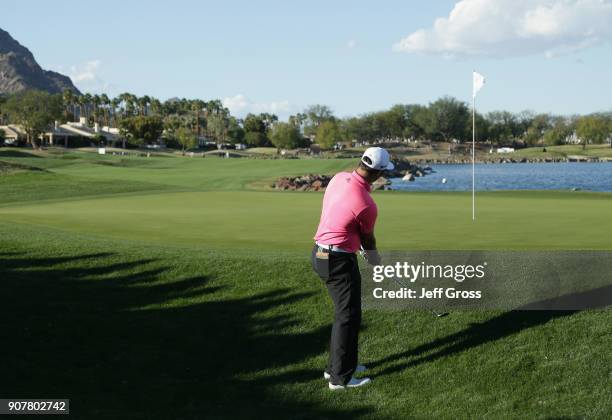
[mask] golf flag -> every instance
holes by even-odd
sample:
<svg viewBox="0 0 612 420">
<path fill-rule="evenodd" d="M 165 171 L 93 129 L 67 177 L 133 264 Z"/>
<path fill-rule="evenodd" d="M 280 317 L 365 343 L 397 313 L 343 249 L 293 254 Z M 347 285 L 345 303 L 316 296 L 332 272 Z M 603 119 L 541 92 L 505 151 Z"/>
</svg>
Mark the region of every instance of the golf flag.
<svg viewBox="0 0 612 420">
<path fill-rule="evenodd" d="M 473 71 L 473 97 L 475 98 L 478 91 L 482 88 L 485 83 L 485 77 L 481 74 L 475 71 Z"/>
<path fill-rule="evenodd" d="M 475 101 L 476 95 L 485 83 L 485 77 L 481 74 L 473 70 L 473 87 L 472 110 L 472 129 L 473 133 L 472 144 L 472 220 L 475 220 L 475 133 L 476 129 L 475 120 Z"/>
</svg>

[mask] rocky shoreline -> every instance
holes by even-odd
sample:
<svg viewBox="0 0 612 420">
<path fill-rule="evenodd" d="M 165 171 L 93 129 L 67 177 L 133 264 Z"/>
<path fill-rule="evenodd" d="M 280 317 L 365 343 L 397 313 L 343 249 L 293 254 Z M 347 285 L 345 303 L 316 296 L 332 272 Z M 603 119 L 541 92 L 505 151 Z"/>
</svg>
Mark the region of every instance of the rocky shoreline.
<svg viewBox="0 0 612 420">
<path fill-rule="evenodd" d="M 278 190 L 287 191 L 317 191 L 324 190 L 327 186 L 332 177 L 332 176 L 316 174 L 309 174 L 295 177 L 282 177 L 272 184 L 271 187 Z"/>
<path fill-rule="evenodd" d="M 398 158 L 394 159 L 395 166 L 394 170 L 387 172 L 384 177 L 379 178 L 372 186 L 372 190 L 389 190 L 391 183 L 390 178 L 400 178 L 405 181 L 412 182 L 435 172 L 430 165 L 461 164 L 470 164 L 472 159 L 452 159 L 454 160 L 440 159 L 410 160 Z M 282 177 L 270 185 L 271 188 L 283 191 L 324 191 L 332 177 L 331 175 L 313 174 L 291 177 Z M 612 159 L 607 159 L 589 158 L 581 156 L 569 157 L 563 158 L 514 158 L 510 157 L 476 161 L 480 164 L 541 163 L 584 162 L 612 162 Z"/>
<path fill-rule="evenodd" d="M 591 162 L 595 163 L 604 162 L 612 162 L 612 158 L 605 158 L 581 156 L 567 156 L 569 157 L 550 158 L 552 157 L 540 158 L 515 158 L 511 157 L 505 158 L 476 159 L 476 163 L 481 164 L 519 163 L 557 163 L 580 162 Z M 447 164 L 471 164 L 472 162 L 471 158 L 468 157 L 464 158 L 434 159 L 419 159 L 411 160 L 410 162 L 416 165 Z"/>
</svg>

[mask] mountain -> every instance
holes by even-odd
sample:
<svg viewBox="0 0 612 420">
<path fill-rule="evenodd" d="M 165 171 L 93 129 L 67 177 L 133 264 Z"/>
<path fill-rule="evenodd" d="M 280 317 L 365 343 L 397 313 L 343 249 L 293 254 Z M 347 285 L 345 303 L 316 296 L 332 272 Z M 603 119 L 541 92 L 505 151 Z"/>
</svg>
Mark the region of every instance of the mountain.
<svg viewBox="0 0 612 420">
<path fill-rule="evenodd" d="M 75 87 L 69 77 L 56 72 L 42 69 L 36 61 L 32 53 L 17 41 L 7 32 L 0 28 L 0 95 L 13 93 L 28 89 L 34 89 L 46 91 L 52 93 L 60 93 L 67 88 L 73 90 L 75 93 L 80 94 L 79 90 Z"/>
</svg>

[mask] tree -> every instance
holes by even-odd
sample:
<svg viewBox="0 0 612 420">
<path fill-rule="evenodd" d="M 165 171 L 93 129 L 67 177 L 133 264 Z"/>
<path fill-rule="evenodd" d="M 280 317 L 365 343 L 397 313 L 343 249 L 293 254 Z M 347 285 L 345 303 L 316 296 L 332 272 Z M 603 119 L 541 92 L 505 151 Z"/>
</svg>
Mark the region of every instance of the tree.
<svg viewBox="0 0 612 420">
<path fill-rule="evenodd" d="M 110 101 L 110 110 L 112 115 L 113 127 L 118 127 L 119 125 L 119 108 L 121 103 L 121 99 L 118 97 L 114 98 Z"/>
<path fill-rule="evenodd" d="M 488 122 L 489 139 L 498 145 L 506 143 L 513 139 L 522 135 L 522 131 L 519 124 L 517 117 L 508 111 L 491 111 L 485 117 Z"/>
<path fill-rule="evenodd" d="M 207 119 L 207 130 L 210 136 L 214 138 L 217 144 L 225 142 L 226 135 L 228 126 L 228 121 L 223 114 L 211 114 Z"/>
<path fill-rule="evenodd" d="M 302 138 L 300 131 L 295 125 L 289 123 L 279 122 L 273 126 L 270 139 L 274 146 L 278 149 L 294 149 L 300 146 Z"/>
<path fill-rule="evenodd" d="M 245 134 L 244 130 L 240 125 L 238 120 L 234 117 L 230 116 L 228 120 L 227 135 L 228 140 L 233 144 L 237 144 L 242 142 L 244 138 Z"/>
<path fill-rule="evenodd" d="M 489 137 L 489 132 L 490 124 L 488 120 L 480 113 L 476 112 L 474 116 L 474 123 L 472 122 L 472 118 L 468 118 L 468 125 L 466 128 L 466 133 L 470 133 L 471 133 L 475 124 L 475 142 L 482 142 L 486 141 Z M 465 135 L 469 137 L 468 134 Z"/>
<path fill-rule="evenodd" d="M 311 135 L 315 134 L 320 124 L 326 121 L 330 121 L 335 120 L 332 110 L 328 106 L 324 105 L 316 104 L 308 107 L 304 112 L 305 116 L 306 116 L 304 128 L 304 133 L 307 135 Z"/>
<path fill-rule="evenodd" d="M 450 141 L 453 139 L 463 141 L 467 139 L 466 130 L 468 126 L 471 114 L 467 105 L 463 102 L 451 97 L 444 97 L 437 100 L 429 105 L 427 114 L 423 115 L 421 123 L 426 133 L 434 140 Z"/>
<path fill-rule="evenodd" d="M 513 133 L 515 137 L 523 137 L 526 135 L 529 128 L 536 117 L 536 112 L 529 110 L 523 110 L 515 115 L 516 121 L 516 132 Z"/>
<path fill-rule="evenodd" d="M 425 133 L 424 127 L 419 124 L 419 120 L 422 120 L 422 116 L 426 116 L 428 112 L 427 107 L 422 105 L 414 104 L 404 105 L 405 119 L 405 126 L 402 135 L 404 138 L 419 139 L 424 137 Z"/>
<path fill-rule="evenodd" d="M 119 95 L 118 98 L 120 99 L 122 106 L 122 116 L 127 117 L 136 116 L 135 110 L 136 112 L 137 97 L 130 93 L 126 92 Z"/>
<path fill-rule="evenodd" d="M 346 138 L 345 134 L 343 133 L 338 124 L 334 121 L 323 121 L 318 127 L 316 133 L 316 141 L 322 148 L 329 149 L 333 147 L 336 144 L 345 140 Z"/>
<path fill-rule="evenodd" d="M 143 116 L 147 116 L 148 114 L 148 108 L 151 101 L 149 95 L 145 95 L 141 97 L 136 99 L 136 102 L 139 108 L 139 114 Z"/>
<path fill-rule="evenodd" d="M 266 123 L 262 118 L 261 115 L 257 115 L 249 113 L 246 117 L 244 121 L 244 128 L 245 134 L 244 139 L 246 143 L 252 146 L 258 147 L 265 146 L 268 142 L 267 131 L 268 131 Z"/>
<path fill-rule="evenodd" d="M 389 110 L 382 113 L 380 117 L 385 127 L 385 131 L 388 137 L 396 139 L 403 138 L 405 130 L 410 113 L 410 108 L 405 105 L 398 104 L 393 106 Z"/>
<path fill-rule="evenodd" d="M 565 118 L 561 117 L 556 117 L 551 128 L 546 131 L 543 136 L 544 144 L 549 145 L 559 145 L 564 144 L 566 139 L 571 135 L 574 129 L 570 121 Z"/>
<path fill-rule="evenodd" d="M 4 106 L 12 122 L 21 125 L 26 133 L 28 142 L 32 145 L 33 148 L 38 148 L 37 138 L 43 133 L 53 124 L 54 120 L 60 120 L 63 109 L 61 95 L 54 95 L 40 91 L 30 90 L 22 93 L 15 94 L 9 98 Z"/>
<path fill-rule="evenodd" d="M 362 141 L 367 140 L 367 131 L 365 125 L 364 119 L 361 117 L 352 117 L 344 119 L 341 123 L 345 132 L 346 132 L 349 139 L 353 139 L 358 141 Z"/>
<path fill-rule="evenodd" d="M 288 120 L 289 124 L 291 124 L 295 126 L 299 129 L 301 130 L 303 126 L 307 119 L 307 118 L 306 114 L 302 113 L 298 113 L 290 116 Z"/>
<path fill-rule="evenodd" d="M 180 127 L 174 134 L 174 136 L 177 141 L 182 147 L 183 154 L 187 149 L 189 149 L 196 147 L 198 143 L 198 139 L 196 135 L 189 129 L 184 127 Z"/>
<path fill-rule="evenodd" d="M 70 116 L 74 117 L 74 106 L 77 102 L 77 98 L 74 92 L 70 89 L 64 89 L 62 96 L 63 105 L 65 110 L 64 120 L 67 122 L 70 120 Z"/>
<path fill-rule="evenodd" d="M 111 101 L 107 94 L 101 94 L 100 97 L 100 104 L 102 107 L 102 112 L 104 123 L 105 125 L 110 127 L 110 109 Z"/>
<path fill-rule="evenodd" d="M 91 108 L 92 99 L 93 99 L 92 95 L 88 93 L 84 94 L 79 97 L 79 102 L 82 106 L 82 109 L 80 111 L 80 117 L 86 116 L 87 121 L 89 121 Z"/>
<path fill-rule="evenodd" d="M 523 138 L 527 145 L 533 146 L 543 140 L 544 133 L 553 126 L 551 124 L 551 119 L 550 115 L 546 114 L 537 114 L 532 120 Z"/>
<path fill-rule="evenodd" d="M 122 130 L 130 135 L 138 143 L 142 142 L 149 144 L 158 140 L 163 130 L 163 120 L 158 116 L 138 116 L 134 117 L 123 118 L 120 123 L 120 126 Z"/>
<path fill-rule="evenodd" d="M 592 114 L 594 115 L 583 116 L 577 120 L 576 134 L 582 141 L 583 149 L 585 149 L 588 142 L 596 144 L 602 144 L 611 137 L 611 132 L 610 121 L 605 116 L 598 114 Z"/>
<path fill-rule="evenodd" d="M 91 103 L 93 104 L 93 120 L 95 124 L 99 123 L 100 112 L 99 111 L 100 106 L 101 102 L 101 99 L 99 95 L 95 94 L 96 95 L 93 95 L 91 99 Z"/>
<path fill-rule="evenodd" d="M 201 134 L 201 126 L 206 124 L 207 131 L 210 127 L 207 119 L 203 120 L 200 118 L 204 115 L 212 114 L 208 107 L 207 103 L 201 100 L 194 100 L 190 102 L 189 108 L 192 112 L 193 117 L 194 133 L 199 137 Z"/>
</svg>

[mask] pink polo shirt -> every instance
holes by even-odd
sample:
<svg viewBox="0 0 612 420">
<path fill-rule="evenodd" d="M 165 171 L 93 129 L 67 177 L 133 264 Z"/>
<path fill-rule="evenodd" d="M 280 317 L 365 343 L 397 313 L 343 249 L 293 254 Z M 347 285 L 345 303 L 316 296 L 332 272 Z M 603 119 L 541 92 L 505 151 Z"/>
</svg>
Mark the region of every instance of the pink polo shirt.
<svg viewBox="0 0 612 420">
<path fill-rule="evenodd" d="M 361 246 L 360 234 L 373 232 L 377 216 L 377 207 L 370 195 L 370 185 L 359 175 L 354 170 L 352 173 L 344 172 L 338 173 L 332 178 L 325 191 L 320 222 L 314 240 L 321 244 L 337 246 L 349 252 L 356 252 Z"/>
</svg>

